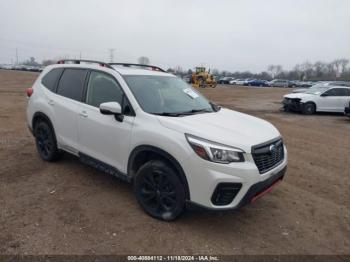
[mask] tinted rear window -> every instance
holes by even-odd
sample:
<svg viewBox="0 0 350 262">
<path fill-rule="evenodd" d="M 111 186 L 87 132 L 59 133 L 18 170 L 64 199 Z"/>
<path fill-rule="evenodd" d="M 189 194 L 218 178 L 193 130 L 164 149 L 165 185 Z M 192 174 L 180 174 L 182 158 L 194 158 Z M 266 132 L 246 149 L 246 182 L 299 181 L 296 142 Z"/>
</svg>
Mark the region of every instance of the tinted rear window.
<svg viewBox="0 0 350 262">
<path fill-rule="evenodd" d="M 57 94 L 61 95 L 68 98 L 78 101 L 81 101 L 83 93 L 84 83 L 86 74 L 86 70 L 82 69 L 65 69 L 59 83 L 57 90 Z"/>
<path fill-rule="evenodd" d="M 53 92 L 55 92 L 55 88 L 58 78 L 63 70 L 62 68 L 57 68 L 48 72 L 42 79 L 42 84 L 48 89 Z"/>
</svg>

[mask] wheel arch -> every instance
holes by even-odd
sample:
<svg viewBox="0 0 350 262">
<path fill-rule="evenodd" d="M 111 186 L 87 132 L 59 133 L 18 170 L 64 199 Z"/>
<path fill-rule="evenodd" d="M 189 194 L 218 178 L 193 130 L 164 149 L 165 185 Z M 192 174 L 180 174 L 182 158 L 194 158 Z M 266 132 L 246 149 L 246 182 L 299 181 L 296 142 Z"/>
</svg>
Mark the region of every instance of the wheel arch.
<svg viewBox="0 0 350 262">
<path fill-rule="evenodd" d="M 317 104 L 313 101 L 307 101 L 303 103 L 306 104 L 313 104 L 315 107 L 315 113 L 317 110 Z"/>
<path fill-rule="evenodd" d="M 55 139 L 56 139 L 55 131 L 52 121 L 50 119 L 45 113 L 39 111 L 35 113 L 34 114 L 32 120 L 32 128 L 34 133 L 36 123 L 41 119 L 47 122 L 52 129 L 54 133 Z"/>
<path fill-rule="evenodd" d="M 136 173 L 141 166 L 152 159 L 157 158 L 163 160 L 174 168 L 180 179 L 185 188 L 186 199 L 190 200 L 190 193 L 188 184 L 185 173 L 179 162 L 169 153 L 157 147 L 148 145 L 140 145 L 133 149 L 128 159 L 127 172 L 132 179 Z"/>
</svg>

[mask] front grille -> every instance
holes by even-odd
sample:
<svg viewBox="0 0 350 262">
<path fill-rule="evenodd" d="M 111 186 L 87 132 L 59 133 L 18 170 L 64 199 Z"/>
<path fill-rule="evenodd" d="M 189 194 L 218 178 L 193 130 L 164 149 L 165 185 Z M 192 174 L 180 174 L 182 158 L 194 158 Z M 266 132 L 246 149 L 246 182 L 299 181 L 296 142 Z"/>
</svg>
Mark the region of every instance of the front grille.
<svg viewBox="0 0 350 262">
<path fill-rule="evenodd" d="M 284 158 L 284 154 L 283 143 L 282 139 L 281 139 L 270 142 L 255 146 L 252 148 L 252 152 L 253 158 L 258 169 L 260 173 L 261 174 L 266 172 L 270 170 L 282 162 Z"/>
</svg>

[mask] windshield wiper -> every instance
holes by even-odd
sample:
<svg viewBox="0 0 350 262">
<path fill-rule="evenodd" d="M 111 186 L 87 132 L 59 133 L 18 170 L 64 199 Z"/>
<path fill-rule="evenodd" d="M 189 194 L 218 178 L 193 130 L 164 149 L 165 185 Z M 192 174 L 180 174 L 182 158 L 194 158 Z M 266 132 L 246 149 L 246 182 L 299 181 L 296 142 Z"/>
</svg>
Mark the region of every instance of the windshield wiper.
<svg viewBox="0 0 350 262">
<path fill-rule="evenodd" d="M 212 102 L 209 102 L 213 110 L 216 112 L 220 111 L 221 108 L 222 107 Z"/>
<path fill-rule="evenodd" d="M 194 109 L 192 110 L 184 113 L 192 114 L 190 113 L 198 113 L 205 112 L 203 113 L 207 112 L 209 113 L 210 112 L 214 112 L 212 110 L 208 109 Z"/>
<path fill-rule="evenodd" d="M 192 115 L 198 113 L 205 113 L 214 112 L 209 109 L 191 109 L 193 110 L 182 112 L 169 112 L 153 113 L 151 114 L 163 116 L 177 117 L 181 116 Z"/>
<path fill-rule="evenodd" d="M 176 117 L 183 115 L 182 113 L 178 113 L 174 112 L 176 113 L 168 112 L 163 112 L 159 113 L 150 113 L 152 114 L 161 116 L 165 116 Z"/>
</svg>

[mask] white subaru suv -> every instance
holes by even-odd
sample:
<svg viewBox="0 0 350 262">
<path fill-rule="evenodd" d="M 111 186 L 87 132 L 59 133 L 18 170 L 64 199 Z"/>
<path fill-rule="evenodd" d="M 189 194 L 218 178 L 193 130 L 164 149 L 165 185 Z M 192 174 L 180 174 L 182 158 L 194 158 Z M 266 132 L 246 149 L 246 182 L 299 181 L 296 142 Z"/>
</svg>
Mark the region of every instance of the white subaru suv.
<svg viewBox="0 0 350 262">
<path fill-rule="evenodd" d="M 216 210 L 236 209 L 255 200 L 270 190 L 283 179 L 287 165 L 287 152 L 280 134 L 274 126 L 263 120 L 218 106 L 208 101 L 198 92 L 181 79 L 154 66 L 129 64 L 109 64 L 101 62 L 82 60 L 62 60 L 57 64 L 46 67 L 32 87 L 27 90 L 28 101 L 27 114 L 28 125 L 35 138 L 37 150 L 42 159 L 46 161 L 55 161 L 65 152 L 75 155 L 83 162 L 108 173 L 133 183 L 136 197 L 139 203 L 148 214 L 161 220 L 172 220 L 179 216 L 187 205 L 192 203 L 198 206 Z"/>
</svg>

